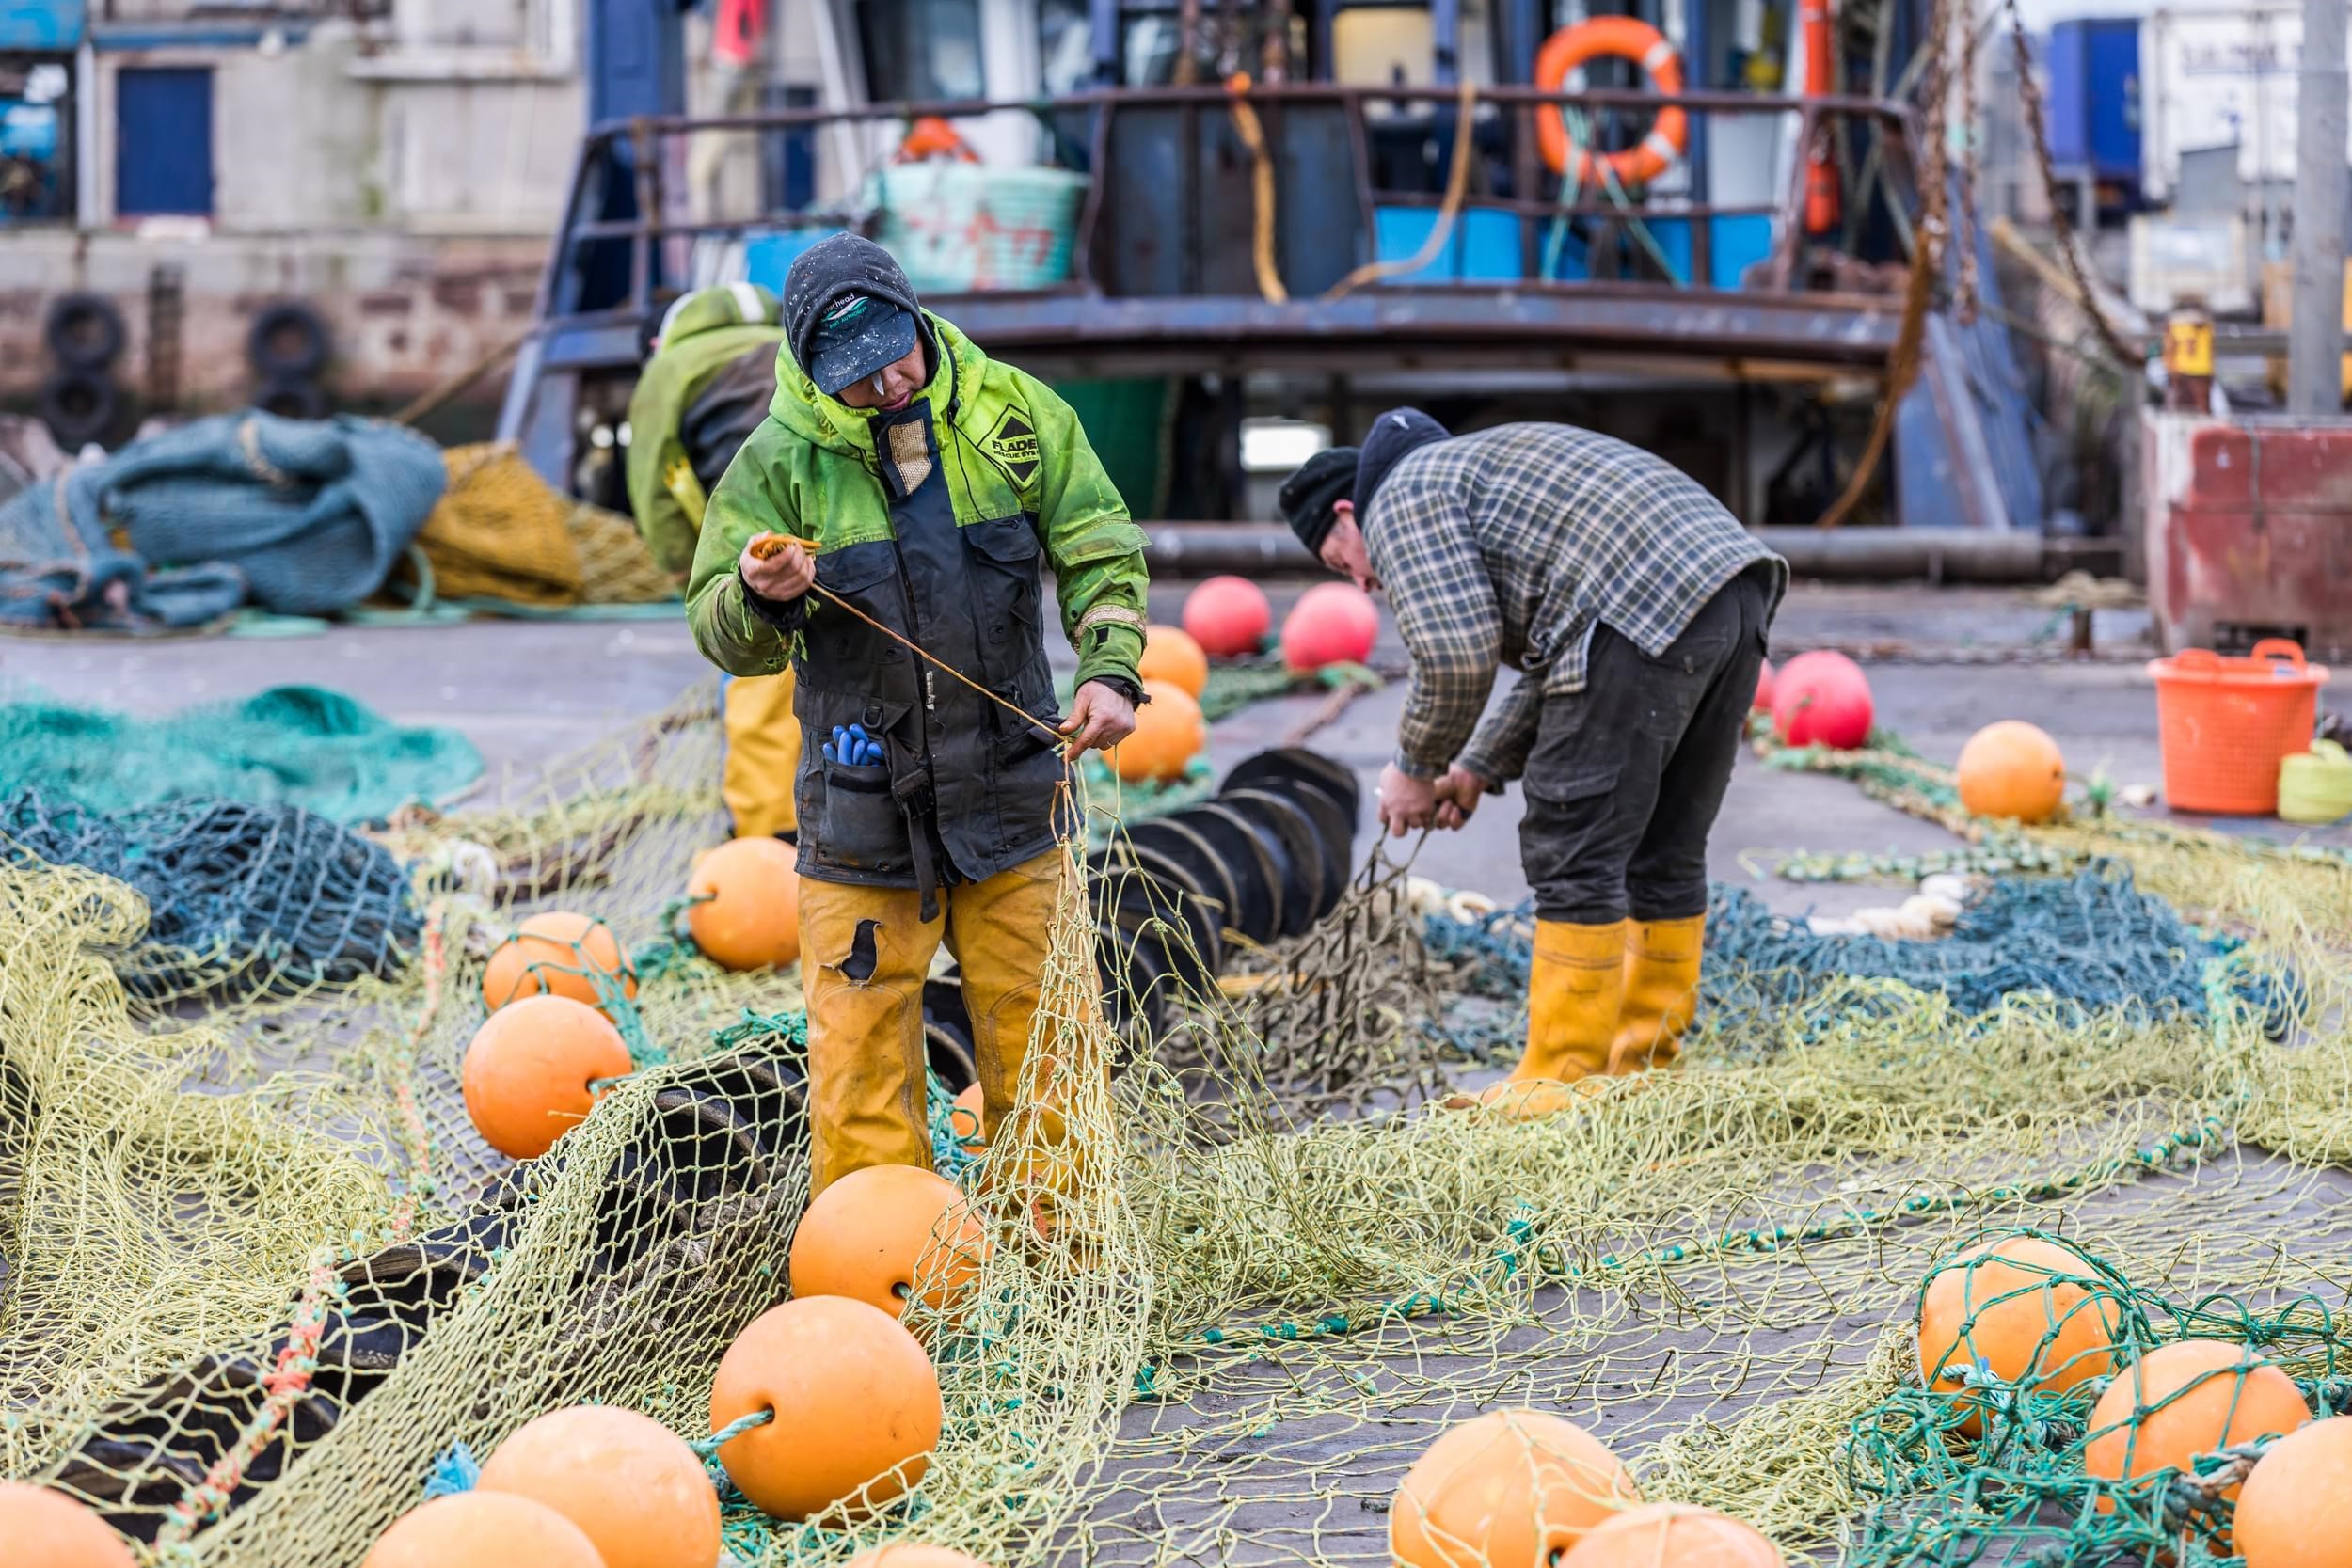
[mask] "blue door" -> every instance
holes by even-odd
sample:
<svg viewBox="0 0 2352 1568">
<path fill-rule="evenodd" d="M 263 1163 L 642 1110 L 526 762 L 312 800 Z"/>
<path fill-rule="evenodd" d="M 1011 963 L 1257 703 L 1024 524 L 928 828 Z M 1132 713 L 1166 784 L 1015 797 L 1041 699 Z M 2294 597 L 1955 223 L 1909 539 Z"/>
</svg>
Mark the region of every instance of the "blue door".
<svg viewBox="0 0 2352 1568">
<path fill-rule="evenodd" d="M 122 69 L 116 77 L 117 121 L 116 211 L 120 217 L 168 214 L 211 215 L 214 210 L 213 124 L 213 77 L 209 69 Z"/>
</svg>

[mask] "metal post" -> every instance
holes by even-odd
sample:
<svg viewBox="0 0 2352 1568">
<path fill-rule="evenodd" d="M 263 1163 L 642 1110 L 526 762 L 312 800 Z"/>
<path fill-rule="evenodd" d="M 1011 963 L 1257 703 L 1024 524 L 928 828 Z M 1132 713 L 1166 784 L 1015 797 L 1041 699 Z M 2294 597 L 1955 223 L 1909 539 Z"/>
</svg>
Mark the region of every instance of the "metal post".
<svg viewBox="0 0 2352 1568">
<path fill-rule="evenodd" d="M 2300 55 L 2288 402 L 2290 413 L 2307 418 L 2339 413 L 2343 405 L 2341 372 L 2345 252 L 2347 106 L 2345 0 L 2304 0 Z"/>
</svg>

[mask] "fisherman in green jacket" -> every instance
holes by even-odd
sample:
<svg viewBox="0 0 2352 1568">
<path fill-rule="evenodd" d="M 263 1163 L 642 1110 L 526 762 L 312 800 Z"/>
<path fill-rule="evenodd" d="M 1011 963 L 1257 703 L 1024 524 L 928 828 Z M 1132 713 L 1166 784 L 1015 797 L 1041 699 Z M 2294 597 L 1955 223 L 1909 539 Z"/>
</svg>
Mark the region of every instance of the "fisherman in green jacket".
<svg viewBox="0 0 2352 1568">
<path fill-rule="evenodd" d="M 1066 762 L 1087 749 L 1115 746 L 1133 729 L 1145 617 L 1144 541 L 1066 404 L 1025 372 L 993 361 L 951 325 L 923 310 L 897 261 L 873 243 L 843 233 L 804 252 L 787 276 L 775 401 L 714 492 L 689 586 L 689 618 L 705 657 L 739 676 L 796 670 L 803 751 L 799 782 L 802 942 L 812 1094 L 813 1194 L 850 1170 L 880 1164 L 930 1164 L 920 993 L 943 938 L 960 960 L 990 1139 L 1010 1111 L 1041 1001 L 1052 917 L 1065 891 Z M 1054 573 L 1062 630 L 1079 656 L 1071 713 L 1060 716 L 1045 652 L 1041 565 Z M 770 554 L 751 546 L 768 533 L 813 541 L 814 554 L 788 544 Z M 986 696 L 912 652 L 901 637 L 985 689 Z M 1057 1016 L 1092 998 L 1053 998 Z"/>
<path fill-rule="evenodd" d="M 638 530 L 659 565 L 686 585 L 710 492 L 750 434 L 763 421 L 774 393 L 777 352 L 784 337 L 780 303 L 771 290 L 739 281 L 694 291 L 675 301 L 660 324 L 628 407 L 628 490 Z M 723 762 L 722 794 L 737 835 L 794 837 L 797 828 L 795 787 L 802 748 L 793 710 L 794 677 L 788 669 L 778 675 L 722 680 Z"/>
</svg>

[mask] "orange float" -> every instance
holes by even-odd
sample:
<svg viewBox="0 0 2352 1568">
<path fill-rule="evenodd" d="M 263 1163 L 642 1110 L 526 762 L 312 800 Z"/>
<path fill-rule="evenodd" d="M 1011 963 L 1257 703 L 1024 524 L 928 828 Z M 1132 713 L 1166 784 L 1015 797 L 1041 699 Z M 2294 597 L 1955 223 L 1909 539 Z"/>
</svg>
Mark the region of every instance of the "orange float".
<svg viewBox="0 0 2352 1568">
<path fill-rule="evenodd" d="M 485 1004 L 494 1012 L 516 999 L 549 993 L 596 1006 L 603 1001 L 594 971 L 618 982 L 625 996 L 636 995 L 636 980 L 611 928 L 596 917 L 566 911 L 548 911 L 528 917 L 492 954 L 483 975 Z"/>
<path fill-rule="evenodd" d="M 2100 1278 L 2096 1266 L 2080 1252 L 2056 1240 L 2018 1233 L 1967 1248 L 1931 1275 L 1922 1291 L 1916 1321 L 1916 1345 L 1923 1379 L 1937 1393 L 1955 1397 L 1969 1408 L 1963 1431 L 1978 1432 L 1986 1402 L 1981 1395 L 1966 1393 L 1964 1378 L 1979 1364 L 2011 1386 L 2030 1384 L 2044 1392 L 2058 1393 L 2112 1370 L 2121 1318 L 2112 1296 L 2081 1281 Z"/>
<path fill-rule="evenodd" d="M 470 1118 L 485 1141 L 511 1159 L 531 1159 L 547 1152 L 560 1137 L 585 1119 L 599 1093 L 588 1087 L 592 1080 L 622 1076 L 633 1069 L 628 1048 L 612 1023 L 594 1008 L 565 996 L 526 997 L 492 1013 L 468 1046 L 461 1068 L 461 1092 Z"/>
<path fill-rule="evenodd" d="M 89 1508 L 58 1491 L 22 1482 L 0 1481 L 0 1561 L 11 1568 L 135 1568 L 135 1560 L 126 1542 Z"/>
<path fill-rule="evenodd" d="M 2233 1545 L 2249 1568 L 2341 1568 L 2352 1555 L 2352 1417 L 2337 1417 L 2311 1423 L 2273 1444 L 2255 1464 L 2236 1500 L 2233 1525 Z"/>
<path fill-rule="evenodd" d="M 2065 782 L 2064 760 L 2055 741 L 2041 728 L 2024 721 L 2004 721 L 1980 728 L 1963 747 L 1957 764 L 1957 785 L 1962 803 L 1972 815 L 2036 824 L 2047 821 L 2058 811 L 2063 800 Z"/>
<path fill-rule="evenodd" d="M 1558 1418 L 1532 1410 L 1504 1410 L 1463 1421 L 1438 1439 L 1406 1475 L 1391 1507 L 1391 1553 L 1401 1568 L 1546 1568 L 1610 1516 L 1641 1499 L 1629 1472 L 1613 1453 L 1581 1428 Z"/>
<path fill-rule="evenodd" d="M 800 950 L 796 851 L 774 837 L 739 837 L 702 855 L 693 865 L 688 892 L 698 900 L 688 909 L 688 929 L 697 948 L 722 967 L 736 971 L 787 967 L 798 961 Z"/>
<path fill-rule="evenodd" d="M 1561 1561 L 1561 1568 L 1783 1568 L 1784 1557 L 1774 1544 L 1748 1524 L 1709 1509 L 1679 1503 L 1657 1503 L 1641 1506 L 1615 1515 L 1594 1528 Z"/>
<path fill-rule="evenodd" d="M 1272 610 L 1267 596 L 1256 583 L 1236 576 L 1218 576 L 1204 580 L 1189 593 L 1181 614 L 1183 628 L 1210 657 L 1230 658 L 1254 654 L 1262 648 L 1272 625 Z"/>
<path fill-rule="evenodd" d="M 2190 1473 L 2196 1456 L 2265 1436 L 2293 1433 L 2310 1423 L 2310 1411 L 2291 1377 L 2241 1344 L 2192 1338 L 2159 1346 L 2118 1372 L 2092 1409 L 2083 1459 L 2088 1474 L 2109 1481 L 2126 1481 L 2169 1468 Z M 2233 1500 L 2240 1488 L 2231 1486 L 2219 1496 Z M 2112 1503 L 2102 1497 L 2099 1511 L 2112 1512 Z M 2215 1543 L 2228 1545 L 2226 1531 Z"/>
<path fill-rule="evenodd" d="M 787 1259 L 794 1297 L 837 1296 L 859 1300 L 898 1317 L 913 1300 L 934 1311 L 953 1311 L 968 1301 L 989 1252 L 984 1234 L 961 1190 L 932 1171 L 891 1164 L 863 1168 L 838 1178 L 810 1203 L 796 1230 Z M 914 1287 L 919 1276 L 926 1283 L 918 1297 Z"/>
<path fill-rule="evenodd" d="M 1304 593 L 1284 620 L 1280 641 L 1285 664 L 1295 673 L 1310 673 L 1339 662 L 1360 663 L 1369 657 L 1378 635 L 1379 614 L 1369 594 L 1351 582 L 1326 582 Z"/>
<path fill-rule="evenodd" d="M 728 1349 L 714 1378 L 709 1413 L 714 1433 L 758 1411 L 772 1411 L 773 1418 L 729 1440 L 717 1453 L 729 1477 L 753 1503 L 777 1518 L 801 1521 L 851 1498 L 867 1510 L 887 1503 L 922 1478 L 945 1423 L 937 1376 L 924 1350 L 896 1317 L 864 1302 L 832 1295 L 789 1300 L 754 1319 Z"/>
<path fill-rule="evenodd" d="M 902 1543 L 884 1546 L 854 1557 L 846 1568 L 990 1568 L 982 1560 L 952 1549 L 921 1544 Z"/>
<path fill-rule="evenodd" d="M 980 1085 L 976 1082 L 956 1096 L 950 1112 L 951 1125 L 961 1147 L 968 1152 L 977 1152 L 986 1148 L 984 1100 Z"/>
<path fill-rule="evenodd" d="M 1629 16 L 1597 16 L 1553 33 L 1539 50 L 1534 73 L 1536 88 L 1547 93 L 1561 92 L 1568 75 L 1594 57 L 1612 56 L 1637 63 L 1648 79 L 1650 90 L 1663 96 L 1684 91 L 1683 67 L 1674 48 L 1655 27 Z M 1565 119 L 1555 107 L 1536 114 L 1537 146 L 1548 166 L 1581 187 L 1601 185 L 1604 168 L 1622 185 L 1645 185 L 1679 159 L 1688 138 L 1687 114 L 1679 105 L 1660 108 L 1651 129 L 1636 148 L 1597 156 L 1589 148 L 1579 150 L 1573 171 L 1568 162 L 1569 143 Z"/>
<path fill-rule="evenodd" d="M 605 1568 L 596 1547 L 577 1525 L 543 1503 L 509 1493 L 475 1490 L 431 1499 L 395 1521 L 371 1548 L 360 1568 Z"/>
<path fill-rule="evenodd" d="M 511 1434 L 482 1466 L 476 1489 L 530 1498 L 564 1515 L 588 1538 L 607 1568 L 714 1568 L 722 1552 L 721 1513 L 717 1496 L 701 1461 L 683 1440 L 648 1416 L 614 1406 L 574 1406 L 544 1413 Z"/>
<path fill-rule="evenodd" d="M 1197 700 L 1203 693 L 1208 674 L 1208 657 L 1199 641 L 1180 627 L 1155 624 L 1146 627 L 1144 651 L 1138 665 L 1139 678 L 1145 681 L 1161 680 L 1181 688 Z"/>
<path fill-rule="evenodd" d="M 1120 778 L 1128 783 L 1173 781 L 1182 777 L 1193 757 L 1200 752 L 1204 739 L 1202 714 L 1190 693 L 1166 681 L 1145 681 L 1144 686 L 1150 700 L 1136 710 L 1136 728 L 1111 752 L 1112 764 Z"/>
</svg>

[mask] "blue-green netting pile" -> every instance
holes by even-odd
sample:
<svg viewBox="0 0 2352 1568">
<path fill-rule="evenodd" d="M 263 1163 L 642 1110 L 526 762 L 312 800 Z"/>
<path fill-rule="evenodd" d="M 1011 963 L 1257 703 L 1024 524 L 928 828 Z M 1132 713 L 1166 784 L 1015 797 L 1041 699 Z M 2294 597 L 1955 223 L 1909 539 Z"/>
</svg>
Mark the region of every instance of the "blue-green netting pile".
<svg viewBox="0 0 2352 1568">
<path fill-rule="evenodd" d="M 310 685 L 269 689 L 243 701 L 194 705 L 173 714 L 150 718 L 32 697 L 0 705 L 0 797 L 36 788 L 45 800 L 113 815 L 173 800 L 201 799 L 295 808 L 344 825 L 379 821 L 409 802 L 439 800 L 472 783 L 483 772 L 483 759 L 470 741 L 451 729 L 399 725 L 348 696 Z"/>
<path fill-rule="evenodd" d="M 2137 889 L 2128 866 L 2097 860 L 2064 877 L 2001 877 L 1967 906 L 1950 933 L 1931 941 L 1892 941 L 1871 936 L 1816 935 L 1802 922 L 1780 917 L 1746 890 L 1718 882 L 1711 890 L 1702 985 L 1705 1013 L 1732 1026 L 1786 1011 L 1842 981 L 1888 979 L 1949 997 L 1962 1015 L 1990 1012 L 2012 995 L 2047 996 L 2078 1021 L 2110 1006 L 2142 1009 L 2149 1018 L 2207 1016 L 2214 983 L 2254 1006 L 2277 1034 L 2301 1005 L 2294 984 L 2228 962 L 2241 944 L 2230 936 L 2199 930 L 2163 899 Z M 1426 939 L 1434 957 L 1468 965 L 1458 984 L 1469 993 L 1510 1002 L 1525 995 L 1531 951 L 1524 908 L 1470 922 L 1441 913 L 1427 917 Z M 1893 1005 L 1858 994 L 1858 1008 Z"/>
<path fill-rule="evenodd" d="M 395 974 L 417 951 L 421 927 L 403 863 L 386 848 L 301 807 L 217 800 L 175 800 L 107 815 L 22 788 L 0 800 L 0 856 L 81 866 L 122 881 L 148 901 L 151 921 L 137 952 L 119 958 L 117 969 L 135 992 L 167 996 L 192 990 L 281 991 Z"/>
</svg>

